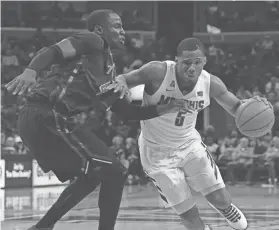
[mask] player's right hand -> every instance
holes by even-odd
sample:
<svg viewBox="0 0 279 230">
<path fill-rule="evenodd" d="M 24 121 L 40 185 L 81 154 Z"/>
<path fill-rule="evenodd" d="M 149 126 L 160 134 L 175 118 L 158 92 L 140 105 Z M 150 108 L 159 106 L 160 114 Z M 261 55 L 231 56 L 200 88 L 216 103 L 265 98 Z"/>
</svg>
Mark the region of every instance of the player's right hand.
<svg viewBox="0 0 279 230">
<path fill-rule="evenodd" d="M 31 90 L 35 85 L 36 81 L 36 71 L 30 69 L 26 69 L 22 74 L 17 77 L 7 84 L 4 86 L 8 89 L 7 90 L 12 92 L 14 96 L 15 95 L 20 95 L 24 94 L 27 90 Z"/>
<path fill-rule="evenodd" d="M 120 81 L 120 80 L 116 82 L 115 81 L 114 89 L 114 93 L 119 92 L 120 92 L 120 99 L 126 98 L 128 101 L 132 101 L 131 97 L 131 93 L 125 81 Z"/>
</svg>

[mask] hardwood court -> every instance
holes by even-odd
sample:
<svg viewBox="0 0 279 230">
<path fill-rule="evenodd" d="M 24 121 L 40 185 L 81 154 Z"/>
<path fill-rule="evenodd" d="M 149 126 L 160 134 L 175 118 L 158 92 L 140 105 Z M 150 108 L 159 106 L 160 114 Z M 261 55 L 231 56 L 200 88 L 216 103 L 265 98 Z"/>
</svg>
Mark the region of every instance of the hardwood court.
<svg viewBox="0 0 279 230">
<path fill-rule="evenodd" d="M 177 216 L 173 213 L 171 209 L 165 209 L 162 204 L 156 190 L 152 184 L 144 186 L 136 186 L 126 187 L 122 204 L 116 228 L 116 230 L 129 230 L 133 229 L 138 230 L 181 230 L 185 229 Z M 39 188 L 31 190 L 13 190 L 1 191 L 1 217 L 3 230 L 24 230 L 35 223 L 38 219 L 50 206 L 56 199 L 63 189 L 63 187 L 51 187 L 47 188 Z M 279 196 L 276 188 L 263 188 L 258 185 L 249 187 L 244 185 L 229 187 L 230 192 L 233 196 L 234 203 L 239 206 L 246 216 L 249 222 L 249 229 L 258 230 L 279 230 Z M 82 230 L 97 229 L 98 209 L 97 204 L 98 192 L 94 192 L 73 210 L 64 217 L 56 226 L 55 230 Z M 208 205 L 204 198 L 195 193 L 196 200 L 202 217 L 204 221 L 212 226 L 214 230 L 228 230 L 230 229 L 222 218 L 213 210 Z"/>
</svg>

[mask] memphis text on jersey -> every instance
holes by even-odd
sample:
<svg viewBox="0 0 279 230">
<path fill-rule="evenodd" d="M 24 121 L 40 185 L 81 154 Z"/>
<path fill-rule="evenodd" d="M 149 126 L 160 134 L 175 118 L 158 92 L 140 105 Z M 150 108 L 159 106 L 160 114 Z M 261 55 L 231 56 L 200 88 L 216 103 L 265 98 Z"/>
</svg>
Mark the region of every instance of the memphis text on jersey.
<svg viewBox="0 0 279 230">
<path fill-rule="evenodd" d="M 187 104 L 189 109 L 199 112 L 200 111 L 203 109 L 204 109 L 204 100 L 200 100 L 194 101 L 184 99 Z M 176 98 L 168 96 L 162 95 L 161 94 L 160 102 L 159 100 L 158 105 L 162 105 L 169 104 L 171 101 L 176 99 Z"/>
</svg>

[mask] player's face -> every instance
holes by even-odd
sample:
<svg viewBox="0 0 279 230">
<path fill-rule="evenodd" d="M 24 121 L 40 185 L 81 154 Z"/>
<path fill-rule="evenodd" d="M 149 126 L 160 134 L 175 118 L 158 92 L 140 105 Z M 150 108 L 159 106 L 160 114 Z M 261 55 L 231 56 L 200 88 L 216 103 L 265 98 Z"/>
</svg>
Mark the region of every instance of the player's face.
<svg viewBox="0 0 279 230">
<path fill-rule="evenodd" d="M 124 46 L 125 42 L 125 32 L 123 28 L 122 27 L 122 23 L 121 19 L 118 14 L 114 13 L 111 13 L 108 19 L 108 25 L 106 29 L 105 27 L 104 33 L 106 38 L 108 42 L 111 46 L 115 46 L 119 48 L 121 48 Z"/>
<path fill-rule="evenodd" d="M 196 80 L 200 75 L 206 62 L 206 58 L 202 51 L 199 49 L 195 50 L 197 51 L 183 51 L 181 55 L 180 55 L 176 58 L 177 62 L 177 70 L 179 74 L 179 76 L 190 80 Z"/>
<path fill-rule="evenodd" d="M 244 138 L 240 140 L 240 144 L 242 148 L 246 148 L 248 146 L 249 142 L 246 138 Z"/>
</svg>

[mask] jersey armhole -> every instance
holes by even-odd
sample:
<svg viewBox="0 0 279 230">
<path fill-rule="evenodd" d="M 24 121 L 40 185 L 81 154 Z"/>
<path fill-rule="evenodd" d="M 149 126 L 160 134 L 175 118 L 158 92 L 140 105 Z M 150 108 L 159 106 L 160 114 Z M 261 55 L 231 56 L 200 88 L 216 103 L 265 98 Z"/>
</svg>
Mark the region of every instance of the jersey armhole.
<svg viewBox="0 0 279 230">
<path fill-rule="evenodd" d="M 209 99 L 213 98 L 211 91 L 211 85 L 212 77 L 213 75 L 209 73 Z"/>
<path fill-rule="evenodd" d="M 168 67 L 169 68 L 166 62 L 163 62 L 165 67 L 165 72 L 164 77 L 161 83 L 157 89 L 153 92 L 152 85 L 145 85 L 144 88 L 144 94 L 145 92 L 148 96 L 152 96 L 156 94 L 159 89 L 160 89 L 165 80 L 167 71 L 168 71 Z"/>
</svg>

